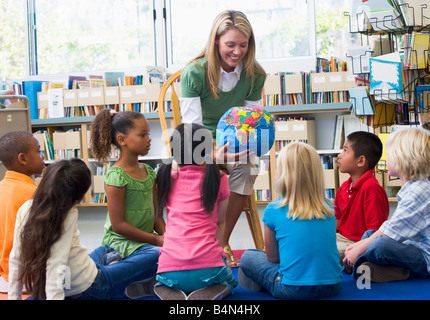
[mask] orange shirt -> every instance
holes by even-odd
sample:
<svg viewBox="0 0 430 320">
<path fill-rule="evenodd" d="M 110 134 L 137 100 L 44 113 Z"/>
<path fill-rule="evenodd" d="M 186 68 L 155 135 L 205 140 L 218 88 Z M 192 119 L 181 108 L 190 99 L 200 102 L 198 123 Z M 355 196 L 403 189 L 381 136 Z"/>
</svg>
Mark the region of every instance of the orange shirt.
<svg viewBox="0 0 430 320">
<path fill-rule="evenodd" d="M 15 223 L 17 212 L 23 203 L 32 198 L 33 195 L 37 187 L 34 181 L 29 176 L 13 171 L 7 171 L 3 180 L 0 181 L 0 277 L 1 275 L 7 282 L 9 278 L 9 257 L 13 244 Z"/>
</svg>

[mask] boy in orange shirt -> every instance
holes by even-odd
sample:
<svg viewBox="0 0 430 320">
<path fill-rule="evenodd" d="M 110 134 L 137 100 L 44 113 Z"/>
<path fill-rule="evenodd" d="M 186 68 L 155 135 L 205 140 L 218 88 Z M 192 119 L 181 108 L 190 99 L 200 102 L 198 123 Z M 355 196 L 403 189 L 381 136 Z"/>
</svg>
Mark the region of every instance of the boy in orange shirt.
<svg viewBox="0 0 430 320">
<path fill-rule="evenodd" d="M 34 174 L 41 174 L 45 166 L 43 156 L 40 152 L 40 146 L 38 140 L 30 133 L 26 131 L 14 131 L 4 134 L 0 139 L 0 160 L 7 169 L 4 179 L 0 181 L 0 293 L 7 293 L 8 289 L 9 267 L 9 255 L 13 245 L 13 241 L 16 216 L 18 210 L 24 202 L 31 199 L 37 187 L 35 183 L 30 176 Z"/>
</svg>

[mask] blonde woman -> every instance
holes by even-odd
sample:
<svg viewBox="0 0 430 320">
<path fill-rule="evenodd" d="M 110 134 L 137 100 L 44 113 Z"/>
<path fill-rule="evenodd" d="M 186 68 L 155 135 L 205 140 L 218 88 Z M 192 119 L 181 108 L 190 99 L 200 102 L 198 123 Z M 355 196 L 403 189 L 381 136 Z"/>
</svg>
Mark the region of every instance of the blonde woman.
<svg viewBox="0 0 430 320">
<path fill-rule="evenodd" d="M 378 230 L 366 233 L 362 240 L 348 247 L 345 253 L 344 264 L 354 267 L 353 277 L 358 277 L 362 272 L 365 279 L 375 282 L 383 282 L 405 280 L 411 276 L 418 277 L 430 277 L 430 149 L 430 131 L 422 128 L 409 128 L 393 131 L 386 143 L 388 173 L 392 176 L 400 178 L 403 185 L 397 195 L 398 202 L 397 207 L 390 219 L 383 223 Z"/>
<path fill-rule="evenodd" d="M 180 104 L 182 116 L 182 122 L 203 124 L 215 136 L 216 128 L 219 120 L 228 109 L 235 106 L 260 106 L 266 74 L 264 70 L 255 59 L 256 46 L 252 26 L 243 12 L 227 10 L 219 14 L 213 23 L 208 42 L 204 50 L 184 68 L 181 77 L 181 99 Z M 253 160 L 245 164 L 240 164 L 236 162 L 226 164 L 225 168 L 230 174 L 229 183 L 231 192 L 229 199 L 228 216 L 226 217 L 225 232 L 220 243 L 227 255 L 229 266 L 238 266 L 239 262 L 233 255 L 229 243 L 230 235 L 241 213 L 248 196 L 252 193 L 255 179 L 258 170 L 254 170 L 258 161 Z M 220 162 L 225 162 L 224 158 L 216 162 Z"/>
<path fill-rule="evenodd" d="M 336 242 L 335 219 L 331 205 L 324 195 L 324 186 L 323 173 L 320 158 L 315 149 L 310 145 L 303 143 L 290 143 L 281 150 L 277 163 L 279 174 L 277 185 L 278 193 L 282 196 L 268 205 L 264 213 L 263 221 L 265 225 L 265 252 L 251 249 L 246 251 L 242 256 L 239 272 L 239 283 L 243 288 L 257 291 L 264 289 L 276 298 L 283 299 L 310 299 L 327 297 L 336 295 L 340 292 L 342 285 L 342 274 Z"/>
</svg>

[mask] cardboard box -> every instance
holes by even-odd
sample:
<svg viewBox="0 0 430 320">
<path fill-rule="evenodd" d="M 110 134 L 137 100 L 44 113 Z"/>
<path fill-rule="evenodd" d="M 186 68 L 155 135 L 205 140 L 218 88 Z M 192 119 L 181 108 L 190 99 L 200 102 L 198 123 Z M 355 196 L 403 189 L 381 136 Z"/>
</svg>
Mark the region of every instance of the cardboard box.
<svg viewBox="0 0 430 320">
<path fill-rule="evenodd" d="M 337 180 L 338 174 L 337 169 L 325 169 L 323 170 L 324 184 L 326 189 L 338 189 L 339 185 L 338 178 Z"/>
<path fill-rule="evenodd" d="M 77 89 L 72 89 L 70 90 L 64 90 L 63 96 L 64 102 L 64 107 L 73 107 L 78 106 L 78 94 Z"/>
<path fill-rule="evenodd" d="M 383 175 L 383 183 L 384 187 L 395 187 L 402 186 L 401 180 L 399 178 L 395 177 L 391 177 L 388 173 L 389 172 L 384 172 Z"/>
<path fill-rule="evenodd" d="M 103 193 L 105 192 L 104 185 L 104 180 L 105 176 L 103 175 L 97 175 L 93 176 L 93 192 L 96 193 Z"/>
<path fill-rule="evenodd" d="M 54 132 L 53 135 L 53 146 L 54 150 L 78 149 L 81 149 L 81 132 L 79 131 L 74 131 L 72 132 Z"/>
<path fill-rule="evenodd" d="M 78 106 L 85 106 L 92 105 L 91 101 L 91 97 L 90 90 L 92 89 L 78 89 L 77 92 L 77 100 Z"/>
<path fill-rule="evenodd" d="M 288 74 L 284 75 L 284 93 L 287 94 L 294 94 L 298 93 L 303 94 L 303 79 L 302 75 L 300 73 L 296 74 Z"/>
<path fill-rule="evenodd" d="M 93 88 L 89 89 L 90 93 L 90 105 L 104 105 L 105 103 L 105 99 L 104 88 L 102 87 L 95 87 L 97 88 Z"/>
<path fill-rule="evenodd" d="M 280 76 L 278 75 L 268 75 L 266 78 L 264 87 L 264 91 L 263 91 L 265 95 L 272 95 L 281 94 L 281 85 Z"/>
<path fill-rule="evenodd" d="M 37 93 L 38 103 L 38 109 L 44 109 L 48 107 L 48 93 L 46 92 L 39 92 Z"/>
<path fill-rule="evenodd" d="M 315 146 L 316 141 L 315 130 L 315 120 L 289 120 L 287 121 L 275 121 L 275 140 L 307 141 L 308 144 Z"/>
<path fill-rule="evenodd" d="M 105 87 L 104 94 L 104 100 L 106 105 L 117 104 L 121 103 L 120 102 L 119 93 L 119 87 Z"/>
<path fill-rule="evenodd" d="M 267 171 L 263 172 L 261 172 L 258 174 L 254 183 L 254 190 L 265 190 L 270 189 L 270 183 L 269 172 Z"/>
</svg>

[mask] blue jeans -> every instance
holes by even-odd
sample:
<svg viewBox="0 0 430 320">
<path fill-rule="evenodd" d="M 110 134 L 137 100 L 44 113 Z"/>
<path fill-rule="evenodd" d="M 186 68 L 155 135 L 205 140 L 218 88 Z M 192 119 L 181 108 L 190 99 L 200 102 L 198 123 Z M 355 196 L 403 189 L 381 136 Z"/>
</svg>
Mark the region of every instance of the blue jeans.
<svg viewBox="0 0 430 320">
<path fill-rule="evenodd" d="M 430 277 L 430 274 L 427 269 L 427 264 L 424 255 L 418 248 L 413 245 L 404 244 L 393 239 L 387 236 L 377 236 L 371 243 L 365 252 L 365 253 L 360 256 L 355 263 L 353 269 L 353 278 L 358 278 L 361 274 L 357 274 L 356 270 L 363 262 L 370 262 L 382 266 L 393 266 L 403 267 L 409 269 L 413 276 L 420 277 Z M 370 237 L 376 230 L 369 230 L 363 235 L 362 239 Z"/>
<path fill-rule="evenodd" d="M 299 286 L 287 285 L 281 283 L 282 279 L 282 275 L 278 271 L 280 266 L 279 263 L 273 263 L 268 261 L 265 252 L 253 249 L 249 249 L 241 256 L 240 267 L 245 275 L 253 281 L 260 285 L 274 297 L 280 299 L 312 299 L 330 297 L 338 294 L 343 286 L 341 282 L 331 285 Z"/>
<path fill-rule="evenodd" d="M 172 288 L 181 290 L 187 295 L 196 290 L 216 284 L 224 284 L 228 286 L 231 293 L 237 285 L 237 282 L 233 276 L 231 269 L 227 265 L 223 267 L 219 267 L 195 269 L 187 270 L 164 272 L 157 274 L 156 280 L 160 281 L 155 285 L 165 285 Z"/>
<path fill-rule="evenodd" d="M 156 273 L 160 247 L 147 244 L 142 246 L 125 259 L 109 265 L 104 265 L 100 263 L 104 260 L 104 256 L 109 253 L 116 252 L 113 248 L 107 245 L 101 246 L 93 251 L 90 256 L 96 264 L 98 271 L 96 278 L 91 286 L 76 299 L 82 300 L 105 299 L 111 299 L 118 295 L 123 294 L 126 287 L 133 282 L 149 278 L 154 277 Z"/>
</svg>

